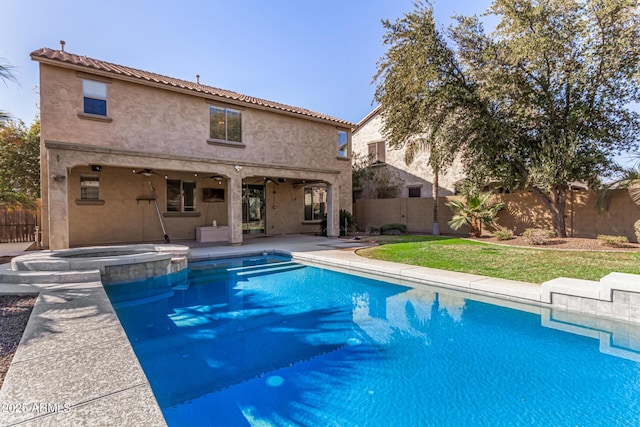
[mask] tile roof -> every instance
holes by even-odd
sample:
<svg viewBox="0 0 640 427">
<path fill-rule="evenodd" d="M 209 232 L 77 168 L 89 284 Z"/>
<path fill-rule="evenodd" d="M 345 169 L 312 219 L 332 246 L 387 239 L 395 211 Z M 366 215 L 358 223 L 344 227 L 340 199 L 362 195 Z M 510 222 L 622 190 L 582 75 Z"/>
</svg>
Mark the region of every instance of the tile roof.
<svg viewBox="0 0 640 427">
<path fill-rule="evenodd" d="M 303 116 L 313 119 L 331 122 L 349 127 L 354 127 L 352 123 L 320 113 L 305 109 L 249 96 L 230 91 L 179 79 L 116 64 L 49 48 L 41 48 L 31 53 L 31 58 L 36 61 L 49 63 L 57 62 L 80 68 L 99 71 L 103 73 L 124 77 L 190 91 L 197 93 L 255 106 L 271 109 Z"/>
</svg>

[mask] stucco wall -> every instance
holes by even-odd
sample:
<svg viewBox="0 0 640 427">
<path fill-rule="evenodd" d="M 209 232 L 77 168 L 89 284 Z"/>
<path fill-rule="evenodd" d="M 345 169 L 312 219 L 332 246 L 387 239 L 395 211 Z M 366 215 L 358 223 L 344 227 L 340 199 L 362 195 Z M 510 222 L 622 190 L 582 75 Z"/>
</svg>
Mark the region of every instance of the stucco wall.
<svg viewBox="0 0 640 427">
<path fill-rule="evenodd" d="M 196 238 L 196 227 L 211 225 L 214 219 L 220 225 L 229 225 L 227 206 L 227 202 L 204 202 L 202 196 L 203 188 L 223 188 L 227 193 L 227 184 L 224 179 L 219 185 L 217 180 L 185 173 L 173 173 L 170 179 L 195 180 L 197 200 L 194 216 L 171 217 L 166 215 L 166 180 L 161 176 L 154 175 L 147 177 L 141 174 L 133 174 L 131 169 L 105 167 L 98 173 L 91 171 L 89 166 L 73 168 L 69 176 L 68 185 L 69 223 L 70 245 L 76 245 L 162 241 L 163 234 L 154 203 L 151 199 L 150 180 L 154 188 L 159 208 L 167 233 L 172 240 L 192 240 Z M 267 183 L 265 189 L 266 234 L 313 233 L 320 231 L 319 224 L 304 222 L 304 188 L 295 186 L 290 182 L 279 184 Z M 80 175 L 98 175 L 100 184 L 100 198 L 105 204 L 91 204 L 80 200 Z"/>
<path fill-rule="evenodd" d="M 70 245 L 134 242 L 162 241 L 163 235 L 154 202 L 150 200 L 141 200 L 151 198 L 150 180 L 155 190 L 158 204 L 167 233 L 173 240 L 188 239 L 195 239 L 195 226 L 211 225 L 214 218 L 219 225 L 228 225 L 226 203 L 206 203 L 202 201 L 202 188 L 226 188 L 226 183 L 219 184 L 212 179 L 194 178 L 193 174 L 172 174 L 171 179 L 195 180 L 198 199 L 196 206 L 197 217 L 166 217 L 166 181 L 163 177 L 155 175 L 148 177 L 141 174 L 133 174 L 131 169 L 104 167 L 101 173 L 92 172 L 89 167 L 76 167 L 71 171 L 68 182 L 69 188 L 68 201 L 69 205 Z M 98 175 L 100 180 L 100 199 L 104 201 L 103 205 L 84 204 L 80 199 L 80 174 Z"/>
<path fill-rule="evenodd" d="M 391 172 L 404 181 L 401 197 L 408 197 L 408 187 L 421 187 L 421 197 L 433 197 L 432 185 L 433 179 L 433 169 L 427 165 L 428 153 L 419 153 L 409 166 L 405 162 L 403 149 L 391 149 L 387 144 L 385 161 Z M 382 119 L 380 114 L 376 114 L 353 132 L 352 140 L 354 153 L 366 156 L 368 155 L 368 144 L 384 140 L 381 130 L 382 126 Z M 453 195 L 455 191 L 454 184 L 464 178 L 463 166 L 460 160 L 456 159 L 452 165 L 441 172 L 439 179 L 441 195 Z"/>
<path fill-rule="evenodd" d="M 318 224 L 303 224 L 303 188 L 292 184 L 293 179 L 320 180 L 331 184 L 338 195 L 339 208 L 351 211 L 351 164 L 349 159 L 337 159 L 337 130 L 349 130 L 332 123 L 320 122 L 248 107 L 229 106 L 242 111 L 242 146 L 230 146 L 209 143 L 209 101 L 205 98 L 110 78 L 108 85 L 107 114 L 111 122 L 89 120 L 78 115 L 82 110 L 82 79 L 75 70 L 40 64 L 40 83 L 42 127 L 41 135 L 44 245 L 49 247 L 49 208 L 62 212 L 55 223 L 64 225 L 58 232 L 60 239 L 67 231 L 62 229 L 68 222 L 68 240 L 73 245 L 162 240 L 162 233 L 153 204 L 135 199 L 149 190 L 147 179 L 132 173 L 132 169 L 150 168 L 162 169 L 161 174 L 170 173 L 170 179 L 195 179 L 197 183 L 199 217 L 163 217 L 170 239 L 194 239 L 196 226 L 207 225 L 215 218 L 220 226 L 230 222 L 227 203 L 216 206 L 201 202 L 203 186 L 212 187 L 201 178 L 214 174 L 233 175 L 239 189 L 241 179 L 260 177 L 283 177 L 291 180 L 273 189 L 267 184 L 267 234 L 316 232 L 319 228 Z M 103 205 L 78 204 L 80 174 L 91 173 L 90 164 L 102 165 L 100 188 Z M 153 176 L 161 213 L 166 211 L 166 190 L 164 177 Z M 49 186 L 55 187 L 55 200 L 49 200 Z M 66 175 L 69 179 L 52 181 L 54 176 Z M 92 153 L 90 146 L 102 147 L 100 152 Z M 60 200 L 61 189 L 67 189 L 66 197 Z M 53 142 L 57 144 L 56 150 L 45 148 Z M 242 170 L 234 170 L 233 164 L 242 165 Z M 64 149 L 63 144 L 79 146 Z"/>
<path fill-rule="evenodd" d="M 364 231 L 369 226 L 379 227 L 385 224 L 397 223 L 407 225 L 407 232 L 430 233 L 432 229 L 433 198 L 426 198 L 408 198 L 357 200 L 355 206 L 355 218 L 358 229 Z M 439 200 L 439 226 L 440 232 L 445 234 L 456 233 L 448 227 L 447 223 L 453 215 L 450 210 L 445 204 L 448 199 L 442 196 Z"/>
<path fill-rule="evenodd" d="M 76 114 L 82 111 L 82 80 L 74 71 L 43 64 L 41 68 L 41 102 L 43 139 L 106 146 L 162 153 L 171 153 L 208 158 L 304 167 L 314 164 L 329 168 L 344 169 L 344 164 L 337 159 L 337 126 L 266 111 L 227 105 L 242 110 L 242 141 L 246 147 L 242 148 L 208 144 L 209 132 L 209 101 L 205 98 L 113 79 L 108 85 L 107 115 L 113 119 L 109 124 L 80 118 Z"/>
<path fill-rule="evenodd" d="M 640 219 L 640 208 L 631 199 L 626 190 L 616 190 L 612 199 L 608 212 L 598 213 L 595 204 L 596 197 L 594 193 L 583 191 L 571 191 L 567 199 L 566 212 L 566 226 L 567 234 L 572 237 L 595 238 L 599 234 L 618 235 L 625 236 L 631 241 L 637 241 L 633 228 L 634 222 Z M 357 200 L 354 209 L 358 230 L 365 230 L 368 225 L 377 226 L 392 223 L 406 224 L 408 231 L 427 233 L 432 230 L 432 199 L 411 198 L 409 199 Z M 507 206 L 497 215 L 497 224 L 512 230 L 519 235 L 527 228 L 541 228 L 552 229 L 551 217 L 548 211 L 531 192 L 524 191 L 511 194 L 495 195 L 495 201 L 503 201 Z M 469 229 L 451 230 L 447 224 L 452 216 L 452 211 L 445 205 L 448 200 L 461 197 L 452 196 L 439 198 L 439 219 L 440 231 L 445 234 L 465 234 Z M 484 234 L 490 234 L 489 230 L 482 229 Z"/>
</svg>

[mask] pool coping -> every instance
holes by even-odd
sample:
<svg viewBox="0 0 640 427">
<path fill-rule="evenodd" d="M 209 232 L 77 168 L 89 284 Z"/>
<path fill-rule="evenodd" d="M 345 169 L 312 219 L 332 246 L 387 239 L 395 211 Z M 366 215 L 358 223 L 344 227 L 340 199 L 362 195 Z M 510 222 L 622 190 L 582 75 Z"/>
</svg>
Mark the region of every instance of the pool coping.
<svg viewBox="0 0 640 427">
<path fill-rule="evenodd" d="M 9 426 L 26 424 L 53 425 L 167 425 L 146 377 L 100 281 L 45 285 L 39 284 L 30 285 L 31 290 L 21 289 L 21 293 L 34 293 L 37 289 L 39 294 L 21 340 L 0 390 L 0 425 Z"/>
<path fill-rule="evenodd" d="M 0 293 L 40 293 L 25 332 L 0 391 L 0 404 L 14 406 L 0 408 L 0 425 L 13 425 L 34 422 L 56 425 L 112 424 L 121 425 L 167 425 L 149 384 L 99 279 L 99 272 L 95 272 L 83 282 L 21 285 L 2 285 Z M 415 288 L 434 287 L 447 289 L 451 292 L 472 293 L 475 299 L 495 302 L 496 297 L 505 306 L 540 314 L 543 321 L 549 322 L 552 306 L 542 300 L 540 285 L 368 259 L 355 254 L 356 248 L 330 249 L 310 252 L 292 250 L 218 247 L 213 252 L 207 248 L 193 248 L 188 260 L 247 255 L 268 252 L 291 256 L 295 261 L 370 277 Z M 606 341 L 606 332 L 601 339 Z"/>
</svg>

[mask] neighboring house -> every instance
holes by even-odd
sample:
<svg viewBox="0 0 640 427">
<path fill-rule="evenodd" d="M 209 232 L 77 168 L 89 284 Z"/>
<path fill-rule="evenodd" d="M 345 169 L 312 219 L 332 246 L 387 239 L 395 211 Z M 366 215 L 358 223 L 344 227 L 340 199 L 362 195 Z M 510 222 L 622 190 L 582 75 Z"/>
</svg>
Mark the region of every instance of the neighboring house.
<svg viewBox="0 0 640 427">
<path fill-rule="evenodd" d="M 357 124 L 352 136 L 352 150 L 354 155 L 371 156 L 373 161 L 383 164 L 389 171 L 403 183 L 401 197 L 433 197 L 433 170 L 427 165 L 428 153 L 419 153 L 409 166 L 404 162 L 404 149 L 391 149 L 387 144 L 382 133 L 383 120 L 381 114 L 381 107 L 378 106 Z M 458 159 L 448 168 L 441 171 L 439 176 L 440 196 L 455 195 L 455 185 L 464 178 L 463 167 Z"/>
<path fill-rule="evenodd" d="M 339 209 L 351 210 L 351 166 L 350 159 L 351 123 L 309 110 L 251 97 L 201 84 L 182 80 L 65 52 L 62 45 L 61 50 L 42 48 L 30 54 L 40 64 L 42 215 L 43 246 L 56 249 L 77 245 L 154 241 L 163 240 L 165 233 L 173 240 L 194 239 L 241 244 L 244 234 L 317 233 L 322 217 L 327 214 L 329 236 L 339 235 Z"/>
</svg>

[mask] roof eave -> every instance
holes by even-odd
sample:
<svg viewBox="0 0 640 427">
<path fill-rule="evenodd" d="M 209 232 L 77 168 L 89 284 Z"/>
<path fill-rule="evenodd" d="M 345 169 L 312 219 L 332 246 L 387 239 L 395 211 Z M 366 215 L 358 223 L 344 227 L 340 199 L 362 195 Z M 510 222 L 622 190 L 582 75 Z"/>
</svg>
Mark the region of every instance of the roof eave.
<svg viewBox="0 0 640 427">
<path fill-rule="evenodd" d="M 354 132 L 356 131 L 363 126 L 376 115 L 378 114 L 381 109 L 381 104 L 380 104 L 355 125 Z"/>
</svg>

